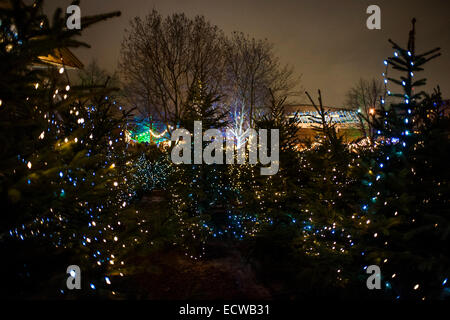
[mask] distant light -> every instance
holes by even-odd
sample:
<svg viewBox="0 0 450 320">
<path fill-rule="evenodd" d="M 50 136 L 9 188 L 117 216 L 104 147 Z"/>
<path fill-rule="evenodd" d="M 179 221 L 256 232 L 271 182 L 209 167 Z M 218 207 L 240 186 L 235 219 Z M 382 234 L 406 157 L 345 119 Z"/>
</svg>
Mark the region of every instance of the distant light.
<svg viewBox="0 0 450 320">
<path fill-rule="evenodd" d="M 61 74 L 64 73 L 65 70 L 64 67 L 61 67 L 59 70 L 60 75 Z"/>
<path fill-rule="evenodd" d="M 90 286 L 94 291 L 96 289 L 94 284 L 91 283 Z"/>
</svg>

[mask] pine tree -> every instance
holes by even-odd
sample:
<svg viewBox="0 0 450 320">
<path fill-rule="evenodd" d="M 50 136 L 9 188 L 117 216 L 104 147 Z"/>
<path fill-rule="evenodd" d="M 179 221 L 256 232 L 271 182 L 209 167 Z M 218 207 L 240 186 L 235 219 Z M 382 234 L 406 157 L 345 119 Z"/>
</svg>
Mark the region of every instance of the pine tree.
<svg viewBox="0 0 450 320">
<path fill-rule="evenodd" d="M 225 207 L 227 203 L 228 184 L 225 164 L 194 164 L 193 158 L 194 154 L 194 139 L 191 139 L 191 164 L 184 164 L 176 165 L 169 179 L 169 192 L 171 196 L 171 207 L 179 219 L 181 230 L 182 244 L 189 253 L 196 252 L 191 256 L 197 258 L 203 256 L 206 240 L 211 235 L 216 236 L 219 231 Z M 186 129 L 190 132 L 194 133 L 194 121 L 202 121 L 202 138 L 205 131 L 209 129 L 224 129 L 227 124 L 225 113 L 216 106 L 219 98 L 210 93 L 206 83 L 200 80 L 189 90 L 189 98 L 185 110 L 186 110 L 178 127 Z M 202 151 L 208 143 L 202 141 Z"/>
<path fill-rule="evenodd" d="M 426 63 L 440 55 L 439 48 L 420 54 L 415 51 L 415 18 L 406 49 L 390 40 L 394 50 L 394 56 L 387 59 L 384 63 L 403 74 L 398 78 L 390 77 L 385 73 L 387 83 L 392 82 L 401 87 L 402 93 L 393 93 L 388 89 L 387 94 L 403 100 L 399 103 L 381 109 L 373 124 L 378 133 L 378 143 L 374 151 L 365 162 L 366 172 L 364 181 L 368 195 L 358 218 L 366 227 L 360 230 L 360 241 L 358 245 L 364 257 L 364 267 L 370 264 L 380 265 L 386 293 L 400 299 L 433 299 L 442 298 L 448 291 L 446 284 L 450 270 L 449 257 L 446 249 L 449 244 L 449 208 L 448 203 L 450 196 L 448 169 L 446 167 L 449 162 L 449 118 L 442 111 L 442 100 L 439 90 L 430 95 L 417 91 L 418 87 L 425 85 L 426 79 L 414 80 Z"/>
<path fill-rule="evenodd" d="M 0 56 L 1 146 L 2 152 L 0 190 L 2 218 L 1 241 L 1 254 L 8 257 L 8 261 L 2 267 L 4 273 L 9 275 L 5 283 L 6 293 L 13 296 L 30 297 L 56 296 L 66 292 L 66 268 L 73 263 L 81 267 L 84 281 L 82 287 L 90 290 L 109 285 L 110 279 L 104 277 L 105 265 L 114 263 L 109 253 L 114 247 L 120 223 L 117 213 L 129 204 L 129 199 L 126 173 L 128 154 L 123 132 L 125 122 L 128 116 L 114 101 L 106 89 L 95 90 L 71 85 L 65 67 L 33 68 L 40 61 L 38 57 L 52 55 L 60 49 L 87 45 L 74 39 L 81 31 L 66 29 L 61 9 L 56 10 L 51 26 L 46 16 L 42 14 L 42 1 L 27 6 L 20 1 L 12 1 L 12 9 L 1 9 L 0 14 Z M 83 29 L 94 23 L 121 14 L 115 13 L 83 18 Z"/>
</svg>

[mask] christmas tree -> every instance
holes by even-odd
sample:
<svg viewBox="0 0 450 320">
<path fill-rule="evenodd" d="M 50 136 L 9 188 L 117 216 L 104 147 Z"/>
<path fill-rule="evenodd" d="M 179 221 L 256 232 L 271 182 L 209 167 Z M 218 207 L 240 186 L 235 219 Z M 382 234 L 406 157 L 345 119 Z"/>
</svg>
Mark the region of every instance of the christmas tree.
<svg viewBox="0 0 450 320">
<path fill-rule="evenodd" d="M 55 13 L 51 24 L 42 12 L 42 0 L 27 6 L 20 1 L 11 1 L 11 8 L 0 10 L 1 30 L 0 39 L 1 68 L 0 84 L 2 153 L 0 189 L 2 204 L 1 254 L 8 257 L 8 261 L 2 265 L 2 271 L 9 275 L 5 284 L 8 294 L 23 297 L 32 297 L 36 295 L 53 297 L 68 293 L 65 283 L 67 278 L 66 269 L 69 265 L 79 265 L 82 271 L 83 288 L 97 289 L 111 284 L 110 278 L 105 275 L 105 265 L 114 265 L 114 260 L 110 255 L 120 231 L 120 221 L 118 215 L 129 203 L 127 180 L 128 153 L 123 130 L 128 114 L 114 100 L 110 95 L 111 90 L 101 86 L 96 89 L 71 85 L 64 59 L 59 66 L 34 67 L 42 64 L 40 57 L 58 55 L 59 50 L 87 45 L 74 39 L 81 31 L 66 29 L 66 17 L 59 8 Z M 82 29 L 95 23 L 121 14 L 115 13 L 82 18 Z"/>
<path fill-rule="evenodd" d="M 387 94 L 401 99 L 399 103 L 384 106 L 376 116 L 373 125 L 377 134 L 377 144 L 372 153 L 363 161 L 366 171 L 363 181 L 368 195 L 357 218 L 366 227 L 360 229 L 360 242 L 358 246 L 364 259 L 364 269 L 371 263 L 380 266 L 384 288 L 388 294 L 397 299 L 418 299 L 425 300 L 442 298 L 449 293 L 446 284 L 450 270 L 449 257 L 446 249 L 449 244 L 449 171 L 446 167 L 449 162 L 449 118 L 442 112 L 443 102 L 438 88 L 431 96 L 417 89 L 427 83 L 425 79 L 415 80 L 426 63 L 440 55 L 438 48 L 420 54 L 416 52 L 415 37 L 415 19 L 413 19 L 407 47 L 403 48 L 391 40 L 395 55 L 385 60 L 385 65 L 400 73 L 400 78 L 388 77 L 388 68 L 384 74 L 387 84 L 391 82 L 400 87 L 402 92 L 392 92 L 387 88 Z"/>
</svg>

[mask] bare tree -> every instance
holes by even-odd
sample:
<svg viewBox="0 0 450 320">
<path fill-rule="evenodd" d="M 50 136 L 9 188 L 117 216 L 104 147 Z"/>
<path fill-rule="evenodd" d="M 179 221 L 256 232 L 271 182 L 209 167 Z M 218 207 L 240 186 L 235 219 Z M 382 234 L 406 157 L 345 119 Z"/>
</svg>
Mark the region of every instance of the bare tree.
<svg viewBox="0 0 450 320">
<path fill-rule="evenodd" d="M 189 89 L 199 80 L 206 84 L 210 93 L 221 98 L 217 105 L 230 110 L 231 123 L 235 124 L 236 132 L 244 132 L 261 110 L 270 105 L 271 97 L 269 87 L 275 96 L 279 97 L 300 95 L 300 90 L 295 90 L 300 80 L 294 77 L 293 68 L 280 63 L 274 52 L 273 45 L 266 40 L 258 40 L 237 32 L 227 39 L 218 28 L 206 21 L 203 16 L 197 16 L 193 19 L 189 19 L 183 14 L 174 14 L 164 19 L 157 11 L 153 11 L 143 19 L 137 18 L 132 20 L 122 44 L 120 67 L 125 93 L 131 105 L 137 107 L 145 116 L 152 116 L 168 125 L 176 125 L 185 114 Z"/>
<path fill-rule="evenodd" d="M 152 116 L 168 125 L 176 125 L 184 115 L 189 90 L 198 79 L 202 79 L 208 86 L 209 90 L 214 93 L 218 92 L 222 82 L 224 62 L 222 50 L 224 41 L 223 33 L 215 26 L 206 21 L 203 16 L 197 16 L 191 20 L 183 14 L 174 14 L 164 19 L 157 11 L 154 10 L 143 19 L 137 17 L 130 22 L 130 26 L 123 41 L 119 66 L 124 84 L 125 93 L 130 103 L 136 107 L 145 115 Z"/>
<path fill-rule="evenodd" d="M 225 46 L 226 76 L 228 92 L 227 94 L 228 102 L 234 108 L 233 112 L 239 115 L 239 122 L 246 118 L 249 126 L 250 126 L 259 112 L 269 105 L 272 98 L 270 91 L 277 97 L 292 97 L 300 95 L 300 90 L 296 88 L 300 84 L 299 78 L 295 78 L 293 68 L 287 65 L 281 65 L 274 52 L 273 45 L 267 39 L 259 40 L 248 36 L 240 32 L 234 32 L 227 41 Z"/>
<path fill-rule="evenodd" d="M 106 71 L 99 66 L 97 60 L 92 60 L 89 64 L 82 69 L 78 71 L 77 75 L 79 79 L 79 83 L 85 87 L 103 86 L 114 87 L 119 87 L 119 82 L 118 75 L 115 73 L 111 74 Z"/>
<path fill-rule="evenodd" d="M 361 78 L 357 84 L 346 93 L 346 106 L 352 109 L 357 110 L 361 116 L 360 119 L 360 128 L 365 137 L 372 139 L 372 130 L 369 122 L 365 121 L 375 115 L 376 110 L 380 109 L 381 100 L 385 95 L 385 89 L 382 81 L 375 79 L 367 80 Z"/>
</svg>

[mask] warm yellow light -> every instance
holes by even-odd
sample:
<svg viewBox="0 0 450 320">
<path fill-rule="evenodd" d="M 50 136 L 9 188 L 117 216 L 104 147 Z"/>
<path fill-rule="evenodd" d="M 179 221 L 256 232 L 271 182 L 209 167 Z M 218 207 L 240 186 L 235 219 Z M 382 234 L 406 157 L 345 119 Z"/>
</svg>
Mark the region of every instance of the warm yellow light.
<svg viewBox="0 0 450 320">
<path fill-rule="evenodd" d="M 373 115 L 374 115 L 375 111 L 375 108 L 370 108 L 369 111 L 370 114 Z"/>
</svg>

